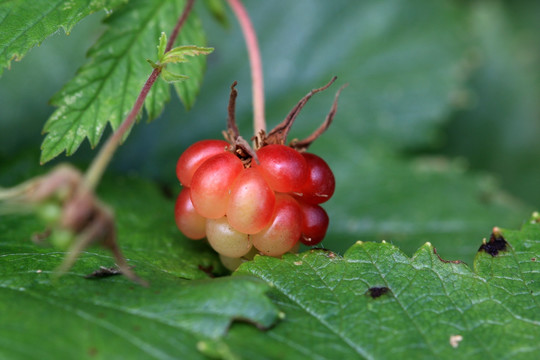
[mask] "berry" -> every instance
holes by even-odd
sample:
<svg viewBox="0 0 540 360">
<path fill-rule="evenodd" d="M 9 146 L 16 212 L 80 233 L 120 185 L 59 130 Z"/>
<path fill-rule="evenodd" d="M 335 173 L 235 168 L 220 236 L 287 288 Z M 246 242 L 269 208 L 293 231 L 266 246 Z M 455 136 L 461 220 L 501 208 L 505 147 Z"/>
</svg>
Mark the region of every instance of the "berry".
<svg viewBox="0 0 540 360">
<path fill-rule="evenodd" d="M 240 257 L 228 257 L 221 254 L 219 254 L 219 257 L 222 264 L 225 268 L 231 271 L 235 271 L 242 263 L 246 261 Z"/>
<path fill-rule="evenodd" d="M 178 197 L 175 207 L 175 216 L 178 227 L 188 238 L 199 239 L 206 236 L 208 242 L 219 255 L 224 266 L 234 271 L 241 263 L 252 259 L 256 253 L 278 257 L 288 252 L 297 252 L 301 243 L 309 246 L 318 244 L 325 236 L 329 222 L 328 215 L 320 205 L 330 199 L 335 189 L 335 179 L 331 170 L 324 160 L 317 156 L 304 151 L 329 127 L 337 110 L 337 94 L 331 109 L 324 122 L 309 136 L 302 140 L 294 140 L 286 147 L 287 135 L 299 112 L 315 93 L 325 90 L 335 81 L 335 77 L 323 87 L 311 91 L 292 109 L 284 120 L 269 132 L 259 131 L 254 138 L 254 147 L 241 137 L 235 121 L 236 82 L 232 85 L 228 108 L 227 131 L 223 132 L 226 141 L 214 140 L 203 140 L 192 145 L 178 158 L 176 170 L 178 179 L 184 188 Z"/>
<path fill-rule="evenodd" d="M 326 233 L 329 223 L 329 218 L 325 210 L 318 205 L 301 202 L 299 202 L 302 215 L 302 236 L 299 240 L 304 244 L 310 246 L 316 245 L 322 241 Z"/>
<path fill-rule="evenodd" d="M 270 224 L 260 232 L 251 236 L 252 244 L 262 253 L 271 256 L 279 256 L 291 250 L 297 243 L 301 235 L 302 229 L 301 223 L 302 219 L 301 209 L 297 201 L 289 195 L 281 194 L 277 194 L 276 201 L 275 210 Z"/>
<path fill-rule="evenodd" d="M 226 212 L 229 222 L 234 229 L 247 234 L 253 234 L 258 232 L 268 225 L 272 217 L 275 203 L 275 195 L 261 175 L 258 168 L 247 168 L 237 178 L 233 184 Z"/>
<path fill-rule="evenodd" d="M 241 257 L 230 257 L 219 254 L 219 257 L 221 262 L 225 267 L 231 271 L 235 271 L 241 264 L 245 262 L 253 259 L 256 254 L 258 254 L 258 252 L 256 248 L 252 247 L 250 251 L 248 253 Z"/>
<path fill-rule="evenodd" d="M 225 141 L 221 140 L 203 140 L 198 142 L 197 142 L 186 149 L 178 159 L 176 167 L 176 174 L 181 184 L 186 187 L 191 186 L 192 176 L 201 164 L 211 157 L 225 151 L 229 144 Z"/>
<path fill-rule="evenodd" d="M 191 185 L 191 199 L 197 212 L 204 217 L 212 219 L 222 218 L 225 215 L 230 192 L 233 183 L 236 178 L 244 168 L 241 160 L 230 152 L 223 152 L 206 160 L 194 173 Z"/>
<path fill-rule="evenodd" d="M 310 153 L 303 153 L 302 155 L 306 161 L 308 168 L 308 173 L 307 180 L 303 185 L 302 189 L 299 192 L 303 201 L 314 204 L 319 204 L 328 201 L 334 193 L 335 187 L 335 179 L 333 173 L 330 168 L 324 160 L 318 156 Z"/>
<path fill-rule="evenodd" d="M 305 160 L 300 153 L 290 147 L 283 145 L 274 144 L 265 146 L 258 150 L 257 154 L 259 161 L 259 168 L 263 176 L 274 191 L 279 192 L 286 193 L 299 191 L 307 180 L 308 174 L 308 168 Z"/>
<path fill-rule="evenodd" d="M 206 219 L 197 213 L 191 201 L 190 188 L 183 188 L 178 197 L 175 204 L 175 218 L 176 224 L 180 231 L 187 237 L 195 240 L 204 238 L 206 235 L 205 226 L 206 228 Z"/>
<path fill-rule="evenodd" d="M 245 255 L 252 249 L 252 244 L 247 234 L 237 231 L 230 226 L 226 216 L 219 219 L 208 219 L 206 223 L 206 232 L 208 241 L 214 250 L 223 255 L 229 257 L 237 258 Z"/>
</svg>

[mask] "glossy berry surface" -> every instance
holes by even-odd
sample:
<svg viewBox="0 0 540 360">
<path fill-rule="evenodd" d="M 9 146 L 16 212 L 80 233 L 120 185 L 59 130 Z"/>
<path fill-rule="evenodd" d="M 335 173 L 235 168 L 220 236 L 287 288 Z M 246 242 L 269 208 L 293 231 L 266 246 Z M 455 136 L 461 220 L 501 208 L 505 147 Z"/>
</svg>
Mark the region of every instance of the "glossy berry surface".
<svg viewBox="0 0 540 360">
<path fill-rule="evenodd" d="M 329 218 L 326 212 L 322 207 L 318 205 L 301 202 L 300 205 L 302 217 L 302 235 L 300 240 L 304 245 L 313 246 L 319 244 L 324 239 L 329 223 Z"/>
<path fill-rule="evenodd" d="M 302 231 L 302 216 L 300 207 L 297 201 L 289 195 L 279 194 L 276 197 L 276 203 L 274 213 L 269 225 L 264 229 L 258 233 L 251 236 L 253 244 L 263 255 L 279 256 L 291 250 L 296 245 L 300 238 Z"/>
<path fill-rule="evenodd" d="M 309 153 L 303 153 L 302 155 L 306 161 L 308 169 L 307 181 L 303 185 L 299 193 L 301 193 L 302 200 L 314 204 L 319 204 L 328 201 L 333 195 L 335 188 L 335 178 L 329 166 L 323 159 L 316 155 Z"/>
<path fill-rule="evenodd" d="M 195 240 L 204 238 L 206 235 L 206 219 L 197 212 L 196 211 L 191 201 L 190 188 L 183 188 L 178 197 L 175 204 L 175 222 L 180 231 L 187 237 Z"/>
<path fill-rule="evenodd" d="M 232 187 L 226 213 L 230 224 L 236 229 L 247 234 L 253 234 L 258 232 L 268 225 L 272 217 L 275 203 L 275 194 L 264 179 L 257 168 L 247 168 L 236 179 Z"/>
<path fill-rule="evenodd" d="M 182 185 L 187 187 L 191 186 L 191 182 L 193 175 L 200 165 L 212 156 L 225 152 L 225 150 L 229 144 L 223 140 L 204 140 L 197 142 L 186 149 L 179 158 L 177 162 L 176 169 L 177 177 Z"/>
<path fill-rule="evenodd" d="M 200 167 L 194 173 L 191 185 L 191 199 L 196 210 L 199 214 L 207 218 L 215 219 L 223 217 L 225 215 L 232 186 L 236 178 L 244 169 L 241 160 L 230 152 L 223 152 L 208 159 L 200 165 Z"/>
<path fill-rule="evenodd" d="M 256 152 L 260 163 L 257 167 L 272 189 L 277 192 L 287 193 L 300 191 L 308 177 L 308 167 L 305 159 L 300 153 L 288 146 L 275 144 L 262 147 Z"/>
<path fill-rule="evenodd" d="M 225 256 L 234 258 L 238 258 L 247 254 L 252 249 L 252 244 L 247 234 L 238 231 L 231 227 L 226 217 L 223 217 L 219 219 L 208 219 L 206 225 L 206 231 L 208 242 L 216 252 Z"/>
</svg>

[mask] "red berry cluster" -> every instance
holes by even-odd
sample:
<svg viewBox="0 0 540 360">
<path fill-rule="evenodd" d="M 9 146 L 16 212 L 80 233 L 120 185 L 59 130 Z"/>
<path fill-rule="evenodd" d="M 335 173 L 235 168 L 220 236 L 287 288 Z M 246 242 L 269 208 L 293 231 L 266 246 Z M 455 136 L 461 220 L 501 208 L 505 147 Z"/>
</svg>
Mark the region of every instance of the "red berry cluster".
<svg viewBox="0 0 540 360">
<path fill-rule="evenodd" d="M 334 194 L 335 178 L 327 163 L 318 156 L 304 151 L 311 142 L 321 134 L 317 133 L 304 143 L 297 142 L 289 147 L 283 144 L 290 126 L 303 104 L 297 105 L 296 112 L 267 135 L 262 131 L 257 139 L 255 152 L 239 135 L 234 120 L 234 101 L 236 94 L 233 84 L 229 109 L 229 129 L 225 135 L 228 141 L 218 140 L 204 140 L 191 145 L 178 159 L 176 170 L 177 176 L 183 188 L 176 201 L 175 216 L 177 226 L 186 237 L 193 239 L 201 239 L 206 237 L 211 246 L 224 258 L 235 259 L 248 256 L 256 251 L 264 255 L 278 256 L 295 249 L 299 241 L 307 245 L 316 245 L 324 238 L 329 222 L 328 214 L 319 204 L 326 202 Z M 328 126 L 335 112 L 336 101 L 327 120 L 322 133 Z M 325 87 L 311 91 L 304 99 L 304 104 L 312 94 L 329 86 L 332 82 Z"/>
<path fill-rule="evenodd" d="M 241 159 L 228 150 L 230 144 L 221 140 L 203 140 L 192 145 L 181 155 L 177 163 L 177 176 L 184 187 L 177 200 L 175 210 L 176 223 L 185 236 L 194 239 L 207 238 L 213 248 L 222 255 L 235 258 L 244 256 L 254 247 L 264 255 L 279 256 L 291 250 L 299 240 L 308 245 L 316 245 L 324 238 L 329 220 L 325 210 L 318 205 L 328 200 L 334 192 L 335 180 L 332 171 L 323 159 L 311 153 L 300 153 L 288 146 L 276 144 L 264 146 L 256 152 L 259 163 L 253 162 L 246 169 Z"/>
</svg>

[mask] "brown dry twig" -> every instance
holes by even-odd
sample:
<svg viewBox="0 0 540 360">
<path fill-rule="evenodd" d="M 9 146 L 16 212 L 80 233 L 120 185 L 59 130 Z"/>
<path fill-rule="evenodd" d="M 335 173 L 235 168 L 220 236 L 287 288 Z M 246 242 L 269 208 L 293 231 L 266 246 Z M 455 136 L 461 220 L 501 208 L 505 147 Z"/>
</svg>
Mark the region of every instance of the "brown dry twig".
<svg viewBox="0 0 540 360">
<path fill-rule="evenodd" d="M 85 185 L 83 176 L 80 171 L 68 165 L 60 165 L 47 174 L 30 180 L 16 187 L 0 191 L 0 198 L 3 202 L 3 207 L 7 209 L 13 208 L 24 208 L 28 211 L 37 211 L 43 204 L 50 203 L 56 204 L 61 210 L 59 218 L 48 226 L 47 232 L 53 235 L 55 231 L 69 232 L 73 237 L 69 244 L 68 253 L 61 264 L 55 271 L 55 277 L 60 276 L 69 270 L 80 255 L 88 246 L 99 245 L 111 251 L 118 267 L 123 274 L 130 279 L 144 286 L 149 285 L 133 272 L 122 254 L 116 240 L 114 217 L 112 211 L 96 197 L 92 190 L 88 189 Z"/>
</svg>

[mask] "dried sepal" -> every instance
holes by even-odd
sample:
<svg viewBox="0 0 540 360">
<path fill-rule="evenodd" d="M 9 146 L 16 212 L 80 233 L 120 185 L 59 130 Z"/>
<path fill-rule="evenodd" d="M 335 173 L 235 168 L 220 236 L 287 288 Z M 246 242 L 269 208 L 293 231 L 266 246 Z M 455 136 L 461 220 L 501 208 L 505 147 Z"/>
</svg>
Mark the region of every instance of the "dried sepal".
<svg viewBox="0 0 540 360">
<path fill-rule="evenodd" d="M 300 100 L 293 108 L 282 122 L 275 127 L 267 134 L 266 134 L 262 140 L 259 140 L 262 146 L 269 144 L 285 144 L 290 129 L 299 113 L 313 95 L 319 92 L 323 91 L 329 87 L 334 83 L 337 78 L 335 75 L 327 84 L 322 87 L 315 89 L 313 89 Z"/>
<path fill-rule="evenodd" d="M 243 162 L 245 167 L 249 167 L 253 158 L 258 164 L 258 159 L 256 153 L 246 140 L 240 136 L 239 130 L 236 122 L 235 113 L 236 99 L 238 94 L 236 89 L 237 81 L 234 81 L 230 88 L 231 90 L 229 100 L 228 108 L 227 131 L 222 132 L 224 137 L 231 145 L 229 150 L 239 157 Z"/>
<path fill-rule="evenodd" d="M 335 96 L 333 103 L 329 112 L 326 117 L 325 121 L 321 125 L 320 127 L 315 130 L 312 134 L 303 140 L 299 140 L 295 139 L 290 142 L 289 145 L 296 150 L 302 152 L 306 151 L 308 147 L 328 129 L 332 122 L 334 118 L 337 111 L 338 100 L 342 90 L 348 85 L 346 83 L 338 90 Z"/>
</svg>

